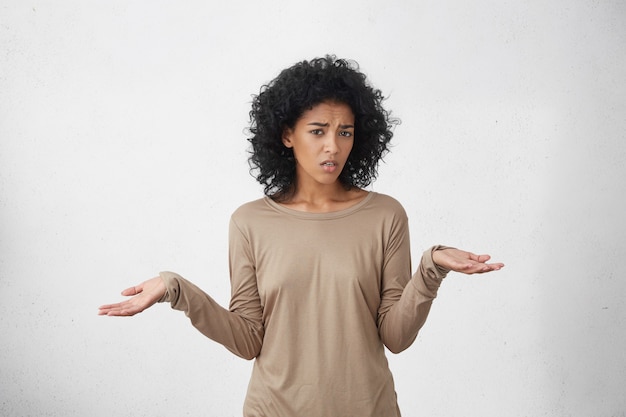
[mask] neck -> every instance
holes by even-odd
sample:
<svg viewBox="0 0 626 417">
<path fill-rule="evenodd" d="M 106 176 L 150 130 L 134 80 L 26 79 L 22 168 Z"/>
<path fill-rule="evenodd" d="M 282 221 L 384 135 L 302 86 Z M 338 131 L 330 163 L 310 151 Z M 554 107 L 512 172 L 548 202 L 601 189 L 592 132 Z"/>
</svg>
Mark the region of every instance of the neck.
<svg viewBox="0 0 626 417">
<path fill-rule="evenodd" d="M 323 184 L 307 185 L 297 182 L 292 190 L 286 192 L 283 199 L 277 200 L 280 204 L 293 209 L 306 212 L 319 213 L 337 211 L 349 207 L 364 198 L 368 194 L 364 190 L 354 187 L 348 189 L 338 181 L 332 184 Z"/>
</svg>

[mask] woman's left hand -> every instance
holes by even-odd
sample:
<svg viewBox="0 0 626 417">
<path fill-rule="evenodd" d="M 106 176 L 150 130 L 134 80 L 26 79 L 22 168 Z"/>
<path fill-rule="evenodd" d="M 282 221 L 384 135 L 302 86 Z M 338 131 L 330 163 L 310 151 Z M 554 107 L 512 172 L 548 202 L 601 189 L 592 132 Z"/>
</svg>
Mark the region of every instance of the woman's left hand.
<svg viewBox="0 0 626 417">
<path fill-rule="evenodd" d="M 434 262 L 441 267 L 450 270 L 467 274 L 484 273 L 499 270 L 504 267 L 504 263 L 486 263 L 491 259 L 490 255 L 485 254 L 481 255 L 477 255 L 473 253 L 461 250 L 451 248 L 435 250 L 432 255 Z"/>
</svg>

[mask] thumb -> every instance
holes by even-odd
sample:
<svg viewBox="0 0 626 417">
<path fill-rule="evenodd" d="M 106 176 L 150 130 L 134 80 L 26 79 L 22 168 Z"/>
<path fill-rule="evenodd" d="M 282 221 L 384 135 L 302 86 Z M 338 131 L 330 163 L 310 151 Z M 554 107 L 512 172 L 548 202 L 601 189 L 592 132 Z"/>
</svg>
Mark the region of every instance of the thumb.
<svg viewBox="0 0 626 417">
<path fill-rule="evenodd" d="M 142 292 L 143 290 L 143 284 L 139 284 L 141 285 L 134 286 L 123 290 L 121 294 L 124 296 L 133 296 L 138 294 Z"/>
<path fill-rule="evenodd" d="M 476 257 L 476 261 L 481 262 L 479 263 L 484 263 L 488 261 L 491 258 L 490 255 L 484 254 L 482 255 L 477 255 Z"/>
</svg>

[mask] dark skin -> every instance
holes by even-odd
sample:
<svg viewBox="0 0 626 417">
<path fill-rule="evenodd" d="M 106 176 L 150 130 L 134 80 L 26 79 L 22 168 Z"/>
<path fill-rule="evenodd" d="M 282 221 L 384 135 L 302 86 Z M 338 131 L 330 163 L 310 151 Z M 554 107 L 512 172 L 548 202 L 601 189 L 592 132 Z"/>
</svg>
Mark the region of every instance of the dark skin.
<svg viewBox="0 0 626 417">
<path fill-rule="evenodd" d="M 293 129 L 284 129 L 282 141 L 286 147 L 293 149 L 296 160 L 296 177 L 295 192 L 290 199 L 280 203 L 294 210 L 316 213 L 331 212 L 348 208 L 358 203 L 367 195 L 366 191 L 356 188 L 346 189 L 338 180 L 340 174 L 354 143 L 354 116 L 350 107 L 343 103 L 328 100 L 303 113 Z M 122 302 L 100 306 L 98 314 L 112 316 L 132 316 L 143 311 L 151 306 L 164 296 L 166 289 L 162 279 L 156 277 L 122 291 L 122 295 L 132 297 Z M 435 251 L 432 256 L 435 263 L 445 269 L 465 274 L 481 274 L 499 270 L 504 267 L 504 263 L 488 263 L 490 255 L 485 254 L 479 255 L 463 250 L 450 248 Z"/>
</svg>

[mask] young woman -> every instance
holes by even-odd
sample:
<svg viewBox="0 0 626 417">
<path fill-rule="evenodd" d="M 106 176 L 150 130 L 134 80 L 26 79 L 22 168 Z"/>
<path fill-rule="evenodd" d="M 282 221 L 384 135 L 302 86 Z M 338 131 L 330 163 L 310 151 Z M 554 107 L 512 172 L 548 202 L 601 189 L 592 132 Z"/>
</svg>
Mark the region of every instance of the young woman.
<svg viewBox="0 0 626 417">
<path fill-rule="evenodd" d="M 220 306 L 207 294 L 174 272 L 163 272 L 157 277 L 123 291 L 123 295 L 133 297 L 120 303 L 101 306 L 99 314 L 113 316 L 133 316 L 157 302 L 169 302 L 174 309 L 184 311 L 198 330 L 242 358 L 256 359 L 244 406 L 244 417 L 310 417 L 323 416 L 400 417 L 392 376 L 385 355 L 384 346 L 396 354 L 410 346 L 425 321 L 442 279 L 451 270 L 469 274 L 499 270 L 504 264 L 487 262 L 491 257 L 436 245 L 425 252 L 417 269 L 412 276 L 407 217 L 401 205 L 390 196 L 364 190 L 376 177 L 378 163 L 387 151 L 395 122 L 382 107 L 383 94 L 370 86 L 356 64 L 329 56 L 299 63 L 283 71 L 254 98 L 251 114 L 251 165 L 265 190 L 266 197 L 243 205 L 233 213 L 230 224 L 229 251 L 232 294 L 229 310 Z"/>
</svg>

